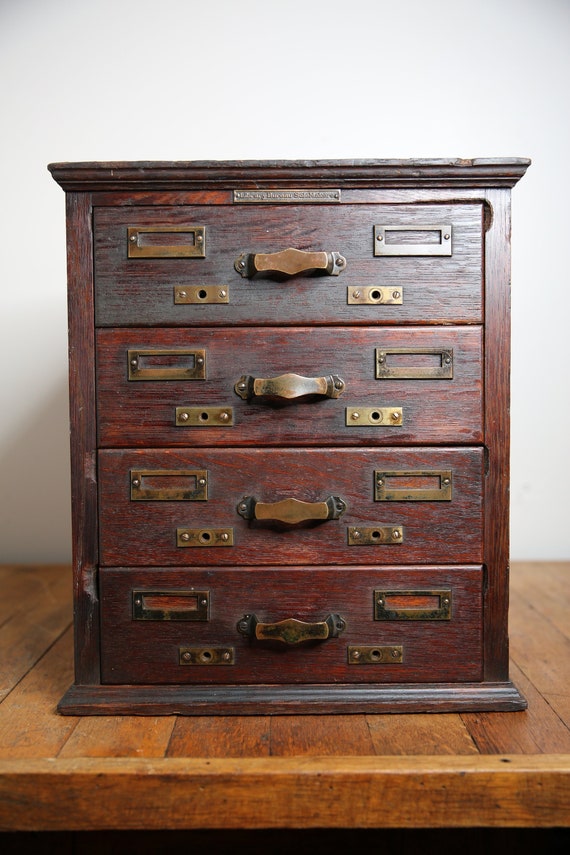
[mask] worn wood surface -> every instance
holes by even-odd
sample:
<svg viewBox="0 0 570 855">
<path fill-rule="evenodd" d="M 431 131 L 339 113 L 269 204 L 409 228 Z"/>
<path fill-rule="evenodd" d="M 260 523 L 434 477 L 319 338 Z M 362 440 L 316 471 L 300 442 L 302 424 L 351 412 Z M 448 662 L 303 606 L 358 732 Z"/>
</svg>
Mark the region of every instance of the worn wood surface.
<svg viewBox="0 0 570 855">
<path fill-rule="evenodd" d="M 100 446 L 105 447 L 245 446 L 407 444 L 477 444 L 483 440 L 482 389 L 482 328 L 478 326 L 456 327 L 381 327 L 354 328 L 268 328 L 261 333 L 247 329 L 230 328 L 223 331 L 210 328 L 186 329 L 97 329 L 97 368 Z M 312 378 L 337 375 L 345 384 L 338 398 L 311 396 L 289 400 L 262 396 L 243 401 L 233 389 L 242 376 L 273 378 L 290 373 Z M 169 360 L 192 366 L 192 357 L 179 357 L 182 350 L 205 350 L 204 379 L 146 380 L 138 383 L 128 379 L 128 351 L 168 351 L 164 355 L 140 357 L 141 364 L 168 365 Z M 438 349 L 439 353 L 387 354 L 386 365 L 413 372 L 413 368 L 441 368 L 443 350 L 452 352 L 452 377 L 424 379 L 376 378 L 376 351 L 393 348 L 416 350 Z M 191 406 L 232 407 L 233 426 L 199 424 L 193 428 L 175 423 L 175 408 Z M 403 407 L 403 422 L 395 426 L 386 418 L 380 422 L 346 423 L 346 407 Z"/>
<path fill-rule="evenodd" d="M 527 711 L 512 713 L 195 717 L 77 717 L 57 715 L 55 705 L 72 680 L 71 568 L 53 566 L 0 568 L 0 630 L 3 700 L 0 706 L 0 830 L 208 829 L 415 828 L 570 827 L 570 634 L 567 620 L 570 583 L 570 563 L 552 564 L 515 564 L 511 576 L 511 675 L 530 703 Z M 14 631 L 26 615 L 25 634 Z"/>
</svg>

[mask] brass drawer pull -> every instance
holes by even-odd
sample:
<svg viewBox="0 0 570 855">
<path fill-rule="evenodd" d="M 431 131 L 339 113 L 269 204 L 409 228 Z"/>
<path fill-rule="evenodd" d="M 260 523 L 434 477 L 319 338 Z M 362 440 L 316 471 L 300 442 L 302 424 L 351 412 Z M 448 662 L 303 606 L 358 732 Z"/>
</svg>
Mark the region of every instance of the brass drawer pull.
<svg viewBox="0 0 570 855">
<path fill-rule="evenodd" d="M 374 256 L 452 256 L 452 224 L 423 225 L 374 225 Z"/>
<path fill-rule="evenodd" d="M 309 623 L 293 618 L 288 618 L 276 623 L 261 623 L 255 614 L 246 614 L 239 621 L 237 625 L 238 632 L 250 638 L 262 641 L 278 641 L 290 645 L 295 645 L 303 642 L 325 640 L 339 636 L 347 626 L 344 620 L 339 614 L 330 614 L 322 621 L 314 623 Z"/>
<path fill-rule="evenodd" d="M 235 393 L 244 400 L 249 400 L 256 397 L 291 400 L 314 395 L 337 399 L 345 389 L 345 382 L 337 375 L 310 378 L 291 373 L 272 378 L 255 378 L 249 375 L 243 375 L 234 386 Z"/>
<path fill-rule="evenodd" d="M 293 498 L 289 498 L 273 503 L 263 503 L 250 496 L 244 496 L 237 505 L 237 512 L 247 520 L 261 520 L 291 524 L 295 524 L 308 521 L 333 520 L 340 518 L 346 510 L 346 504 L 339 496 L 331 496 L 321 502 L 310 503 Z"/>
<path fill-rule="evenodd" d="M 202 258 L 206 256 L 205 241 L 205 226 L 190 226 L 127 227 L 127 250 L 128 258 Z M 171 243 L 166 242 L 169 235 L 171 239 Z M 163 241 L 162 235 L 166 236 Z"/>
<path fill-rule="evenodd" d="M 336 277 L 346 267 L 347 261 L 339 252 L 327 252 L 323 251 L 311 252 L 304 251 L 292 248 L 281 251 L 267 254 L 242 253 L 236 260 L 234 264 L 235 269 L 243 278 L 251 278 L 258 273 L 284 274 L 290 276 L 301 273 L 317 270 Z"/>
</svg>

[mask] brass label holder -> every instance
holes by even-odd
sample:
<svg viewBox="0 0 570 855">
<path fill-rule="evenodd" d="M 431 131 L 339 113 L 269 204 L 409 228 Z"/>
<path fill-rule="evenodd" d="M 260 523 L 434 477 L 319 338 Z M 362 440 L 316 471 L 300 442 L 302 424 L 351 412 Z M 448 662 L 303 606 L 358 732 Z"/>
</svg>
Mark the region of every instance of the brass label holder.
<svg viewBox="0 0 570 855">
<path fill-rule="evenodd" d="M 452 256 L 452 224 L 423 225 L 374 225 L 374 256 Z M 413 241 L 414 235 L 419 240 Z M 421 240 L 422 236 L 428 240 Z"/>
<path fill-rule="evenodd" d="M 452 501 L 452 470 L 375 470 L 374 474 L 375 486 L 375 501 L 398 501 L 402 502 L 421 501 Z M 409 482 L 408 486 L 395 487 L 392 480 L 403 479 L 409 481 L 427 479 L 435 479 L 439 482 L 433 487 L 424 487 L 412 486 Z"/>
<path fill-rule="evenodd" d="M 431 348 L 376 348 L 376 379 L 453 379 L 453 349 Z M 438 364 L 434 365 L 421 365 L 413 366 L 388 364 L 391 356 L 396 357 L 396 363 L 398 356 L 415 356 L 422 356 L 435 357 Z"/>
<path fill-rule="evenodd" d="M 176 349 L 172 350 L 158 349 L 127 349 L 128 381 L 141 381 L 202 380 L 206 379 L 206 351 L 202 349 Z"/>
<path fill-rule="evenodd" d="M 206 590 L 146 590 L 138 589 L 132 591 L 132 620 L 163 621 L 193 621 L 197 622 L 209 620 L 210 592 Z"/>
<path fill-rule="evenodd" d="M 380 621 L 438 621 L 451 619 L 452 601 L 452 593 L 450 589 L 427 590 L 383 590 L 374 590 L 374 619 Z"/>
<path fill-rule="evenodd" d="M 204 258 L 206 254 L 206 226 L 190 225 L 184 226 L 140 226 L 127 228 L 127 258 L 145 258 L 150 259 L 173 258 Z M 171 243 L 167 242 L 170 235 Z"/>
<path fill-rule="evenodd" d="M 130 473 L 130 495 L 131 501 L 208 501 L 208 470 L 152 470 L 132 469 Z"/>
</svg>

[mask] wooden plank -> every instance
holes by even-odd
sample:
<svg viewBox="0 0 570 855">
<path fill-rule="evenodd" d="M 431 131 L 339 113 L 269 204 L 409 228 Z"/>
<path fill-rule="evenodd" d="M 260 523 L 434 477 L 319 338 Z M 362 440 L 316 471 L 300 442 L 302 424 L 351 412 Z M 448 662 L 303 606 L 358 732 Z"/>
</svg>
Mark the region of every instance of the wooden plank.
<svg viewBox="0 0 570 855">
<path fill-rule="evenodd" d="M 271 756 L 334 755 L 374 755 L 374 749 L 365 715 L 337 715 L 333 716 L 319 715 L 298 715 L 296 716 L 277 716 L 271 719 Z"/>
<path fill-rule="evenodd" d="M 167 751 L 167 757 L 260 757 L 269 755 L 270 735 L 270 719 L 266 716 L 218 716 L 214 717 L 199 716 L 190 718 L 182 717 L 177 719 Z"/>
<path fill-rule="evenodd" d="M 73 679 L 73 642 L 72 629 L 68 630 L 0 705 L 0 758 L 54 758 L 77 724 L 78 718 L 57 715 L 56 704 Z"/>
<path fill-rule="evenodd" d="M 462 713 L 461 717 L 480 752 L 488 754 L 499 753 L 511 754 L 570 753 L 570 731 L 551 706 L 515 664 L 511 662 L 511 676 L 528 701 L 528 710 L 524 711 L 504 713 Z"/>
<path fill-rule="evenodd" d="M 477 754 L 477 748 L 460 716 L 456 714 L 416 714 L 412 715 L 376 716 L 366 716 L 376 754 L 381 755 L 462 755 Z"/>
<path fill-rule="evenodd" d="M 505 756 L 425 757 L 354 757 L 218 759 L 171 758 L 162 760 L 148 758 L 43 760 L 7 760 L 0 764 L 0 830 L 122 829 L 235 828 L 318 828 L 557 827 L 570 825 L 570 758 L 558 755 L 534 757 Z"/>
<path fill-rule="evenodd" d="M 78 757 L 129 757 L 133 756 L 150 757 L 163 757 L 167 748 L 175 721 L 174 716 L 149 718 L 142 727 L 140 718 L 129 716 L 109 716 L 107 717 L 86 717 L 80 720 L 69 739 L 62 748 L 59 756 L 67 758 Z"/>
<path fill-rule="evenodd" d="M 568 562 L 519 562 L 514 565 L 511 575 L 511 587 L 519 594 L 534 608 L 541 612 L 557 630 L 570 639 L 570 622 L 569 618 L 570 594 L 570 566 Z"/>
<path fill-rule="evenodd" d="M 510 630 L 512 657 L 526 676 L 543 695 L 560 693 L 561 687 L 567 688 L 570 684 L 570 639 L 555 626 L 550 623 L 549 619 L 516 591 L 511 591 Z"/>
<path fill-rule="evenodd" d="M 0 629 L 0 699 L 4 698 L 71 623 L 71 593 L 72 589 L 70 574 L 58 567 L 35 570 L 31 572 L 22 571 L 26 576 L 26 584 L 19 601 L 11 616 Z"/>
</svg>

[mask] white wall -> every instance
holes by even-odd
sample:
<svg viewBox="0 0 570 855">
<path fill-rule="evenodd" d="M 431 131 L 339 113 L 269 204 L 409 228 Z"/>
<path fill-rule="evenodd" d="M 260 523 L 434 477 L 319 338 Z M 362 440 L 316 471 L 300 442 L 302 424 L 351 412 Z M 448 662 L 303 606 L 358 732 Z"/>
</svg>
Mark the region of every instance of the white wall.
<svg viewBox="0 0 570 855">
<path fill-rule="evenodd" d="M 564 0 L 234 0 L 0 0 L 0 119 L 2 123 L 0 170 L 0 561 L 36 562 L 68 560 L 70 553 L 67 411 L 64 195 L 46 171 L 46 163 L 61 160 L 531 156 L 535 163 L 513 193 L 513 359 L 512 550 L 514 558 L 570 558 L 570 522 L 567 518 L 570 471 L 569 331 L 568 210 L 570 3 Z"/>
</svg>

